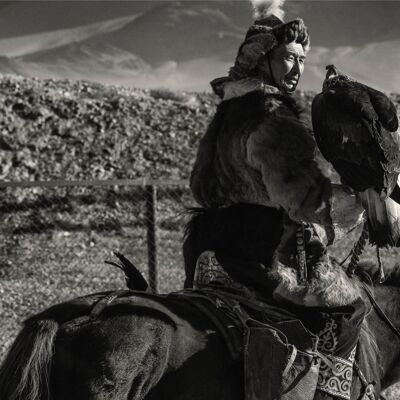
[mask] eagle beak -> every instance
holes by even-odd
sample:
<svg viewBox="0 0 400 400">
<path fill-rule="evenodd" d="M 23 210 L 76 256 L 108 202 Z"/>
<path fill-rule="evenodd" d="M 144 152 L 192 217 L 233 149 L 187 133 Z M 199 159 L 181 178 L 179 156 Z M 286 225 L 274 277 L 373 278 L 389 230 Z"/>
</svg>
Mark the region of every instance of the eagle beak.
<svg viewBox="0 0 400 400">
<path fill-rule="evenodd" d="M 335 77 L 339 75 L 339 73 L 337 69 L 334 65 L 328 65 L 326 68 L 327 71 L 325 81 L 326 79 L 326 81 Z"/>
</svg>

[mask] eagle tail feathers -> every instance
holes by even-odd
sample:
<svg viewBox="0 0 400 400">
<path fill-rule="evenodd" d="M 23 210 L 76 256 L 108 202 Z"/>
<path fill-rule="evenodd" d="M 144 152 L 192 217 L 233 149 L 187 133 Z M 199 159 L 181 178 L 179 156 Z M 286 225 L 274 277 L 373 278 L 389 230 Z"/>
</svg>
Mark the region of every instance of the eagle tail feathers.
<svg viewBox="0 0 400 400">
<path fill-rule="evenodd" d="M 394 247 L 400 246 L 400 205 L 390 198 L 383 200 L 376 191 L 372 189 L 369 189 L 360 193 L 359 196 L 362 204 L 366 210 L 367 214 L 370 234 L 370 242 L 381 247 L 389 246 Z"/>
<path fill-rule="evenodd" d="M 392 192 L 389 197 L 398 204 L 400 204 L 400 188 L 398 184 L 396 184 Z"/>
</svg>

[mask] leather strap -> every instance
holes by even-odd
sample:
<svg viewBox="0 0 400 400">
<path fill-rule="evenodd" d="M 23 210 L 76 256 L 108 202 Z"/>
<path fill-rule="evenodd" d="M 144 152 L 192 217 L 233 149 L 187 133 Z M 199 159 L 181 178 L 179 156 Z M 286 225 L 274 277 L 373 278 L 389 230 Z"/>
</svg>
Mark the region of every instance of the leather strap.
<svg viewBox="0 0 400 400">
<path fill-rule="evenodd" d="M 396 328 L 392 322 L 379 305 L 375 299 L 373 294 L 368 286 L 364 283 L 362 283 L 364 291 L 365 291 L 378 316 L 383 320 L 396 336 L 400 339 L 400 331 Z"/>
<path fill-rule="evenodd" d="M 308 281 L 307 276 L 307 267 L 306 256 L 305 245 L 304 224 L 299 222 L 296 234 L 296 247 L 297 255 L 298 279 L 300 285 L 307 285 Z"/>
<path fill-rule="evenodd" d="M 364 388 L 362 395 L 361 400 L 374 400 L 376 399 L 374 391 L 375 382 L 373 382 L 369 383 L 365 377 L 361 369 L 356 361 L 354 361 L 353 367 L 359 378 Z"/>
<path fill-rule="evenodd" d="M 73 319 L 62 324 L 63 329 L 69 331 L 74 329 L 84 324 L 92 322 L 98 318 L 103 310 L 111 303 L 116 299 L 125 295 L 132 292 L 129 290 L 119 290 L 108 293 L 99 299 L 93 306 L 89 314 L 80 316 Z"/>
</svg>

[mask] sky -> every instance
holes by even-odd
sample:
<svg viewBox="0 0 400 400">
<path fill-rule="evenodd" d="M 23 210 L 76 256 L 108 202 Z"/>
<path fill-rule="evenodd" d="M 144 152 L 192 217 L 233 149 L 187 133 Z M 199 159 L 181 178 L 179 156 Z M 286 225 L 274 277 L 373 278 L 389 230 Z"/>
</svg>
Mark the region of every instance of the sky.
<svg viewBox="0 0 400 400">
<path fill-rule="evenodd" d="M 95 80 L 109 84 L 124 84 L 140 87 L 168 87 L 185 90 L 209 90 L 209 81 L 218 76 L 225 75 L 232 64 L 237 50 L 252 19 L 250 2 L 246 1 L 94 1 L 16 1 L 0 1 L 0 71 L 45 77 Z M 318 90 L 322 83 L 325 65 L 332 63 L 357 79 L 385 91 L 400 92 L 400 50 L 400 1 L 289 1 L 284 4 L 286 22 L 298 16 L 304 19 L 309 29 L 312 44 L 300 86 L 304 89 Z"/>
</svg>

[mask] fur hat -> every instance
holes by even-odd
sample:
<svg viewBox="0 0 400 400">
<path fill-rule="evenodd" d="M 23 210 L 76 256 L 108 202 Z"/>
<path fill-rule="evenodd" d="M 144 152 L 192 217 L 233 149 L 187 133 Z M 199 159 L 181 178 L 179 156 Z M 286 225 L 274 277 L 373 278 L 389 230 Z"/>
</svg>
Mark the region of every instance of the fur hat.
<svg viewBox="0 0 400 400">
<path fill-rule="evenodd" d="M 244 42 L 240 45 L 234 66 L 230 69 L 228 77 L 220 78 L 215 79 L 210 83 L 215 93 L 220 96 L 221 90 L 221 85 L 228 81 L 242 79 L 248 77 L 256 77 L 258 73 L 257 67 L 262 58 L 272 50 L 277 45 L 283 43 L 288 43 L 295 41 L 301 44 L 307 53 L 310 43 L 308 32 L 303 20 L 299 18 L 287 23 L 283 22 L 284 12 L 281 7 L 285 0 L 251 0 L 253 7 L 253 15 L 255 22 L 247 31 Z"/>
</svg>

